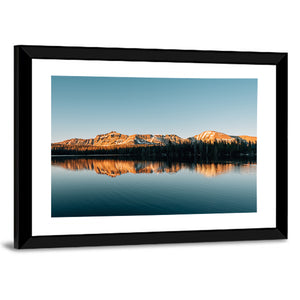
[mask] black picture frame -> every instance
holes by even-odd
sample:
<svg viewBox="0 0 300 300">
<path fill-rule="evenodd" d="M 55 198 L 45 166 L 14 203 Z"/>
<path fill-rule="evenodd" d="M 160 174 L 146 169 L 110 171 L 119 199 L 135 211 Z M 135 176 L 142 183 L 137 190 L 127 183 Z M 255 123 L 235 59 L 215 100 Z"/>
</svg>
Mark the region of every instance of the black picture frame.
<svg viewBox="0 0 300 300">
<path fill-rule="evenodd" d="M 288 60 L 288 53 L 216 51 L 142 49 L 74 47 L 38 46 L 19 45 L 14 47 L 14 196 L 14 248 L 66 247 L 89 246 L 150 244 L 165 243 L 186 243 L 199 242 L 283 239 L 287 239 L 288 220 L 287 199 L 287 128 Z M 240 64 L 271 65 L 276 66 L 276 183 L 276 228 L 212 230 L 154 232 L 138 233 L 86 234 L 43 236 L 32 236 L 32 63 L 32 59 L 92 60 L 124 61 L 173 62 L 178 62 L 228 64 Z"/>
</svg>

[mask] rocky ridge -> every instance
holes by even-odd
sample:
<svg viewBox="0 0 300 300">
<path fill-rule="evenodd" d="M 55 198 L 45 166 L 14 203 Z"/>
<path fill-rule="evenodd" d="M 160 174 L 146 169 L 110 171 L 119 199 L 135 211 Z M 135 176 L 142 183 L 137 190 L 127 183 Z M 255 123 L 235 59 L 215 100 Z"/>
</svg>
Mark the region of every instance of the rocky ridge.
<svg viewBox="0 0 300 300">
<path fill-rule="evenodd" d="M 177 135 L 173 134 L 162 135 L 142 134 L 127 135 L 119 133 L 115 131 L 110 132 L 105 134 L 98 134 L 95 138 L 87 139 L 75 138 L 55 143 L 54 144 L 73 146 L 103 146 L 101 147 L 110 146 L 128 146 L 128 147 L 136 145 L 150 145 L 165 146 L 171 144 L 175 144 L 192 143 L 201 141 L 207 143 L 221 142 L 225 142 L 229 143 L 236 142 L 256 143 L 258 138 L 251 136 L 244 135 L 238 136 L 234 136 L 228 135 L 224 133 L 213 131 L 205 131 L 199 134 L 192 137 L 186 138 L 182 138 Z"/>
</svg>

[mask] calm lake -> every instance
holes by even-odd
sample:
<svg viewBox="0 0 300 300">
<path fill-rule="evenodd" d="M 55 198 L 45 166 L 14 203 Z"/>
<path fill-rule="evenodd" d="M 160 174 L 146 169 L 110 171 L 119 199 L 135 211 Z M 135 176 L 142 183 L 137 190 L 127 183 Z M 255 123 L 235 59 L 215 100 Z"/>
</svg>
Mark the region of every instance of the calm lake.
<svg viewBox="0 0 300 300">
<path fill-rule="evenodd" d="M 257 208 L 256 193 L 256 163 L 244 162 L 210 163 L 153 161 L 120 159 L 119 157 L 112 158 L 102 157 L 52 157 L 52 217 L 106 216 L 137 215 L 199 214 L 255 212 Z"/>
</svg>

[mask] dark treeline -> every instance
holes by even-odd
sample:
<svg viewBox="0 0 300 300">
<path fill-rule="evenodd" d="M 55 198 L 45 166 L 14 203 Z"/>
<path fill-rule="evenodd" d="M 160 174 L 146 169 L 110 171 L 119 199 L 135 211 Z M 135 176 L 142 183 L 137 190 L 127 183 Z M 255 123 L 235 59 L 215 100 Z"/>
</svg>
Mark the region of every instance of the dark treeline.
<svg viewBox="0 0 300 300">
<path fill-rule="evenodd" d="M 223 142 L 208 143 L 200 142 L 195 143 L 177 144 L 170 144 L 165 146 L 147 145 L 121 146 L 104 146 L 100 147 L 96 146 L 73 146 L 58 144 L 52 144 L 51 151 L 52 155 L 117 155 L 121 155 L 145 159 L 158 159 L 181 160 L 221 160 L 247 158 L 256 159 L 256 150 L 257 146 L 256 143 L 236 142 L 231 143 Z"/>
</svg>

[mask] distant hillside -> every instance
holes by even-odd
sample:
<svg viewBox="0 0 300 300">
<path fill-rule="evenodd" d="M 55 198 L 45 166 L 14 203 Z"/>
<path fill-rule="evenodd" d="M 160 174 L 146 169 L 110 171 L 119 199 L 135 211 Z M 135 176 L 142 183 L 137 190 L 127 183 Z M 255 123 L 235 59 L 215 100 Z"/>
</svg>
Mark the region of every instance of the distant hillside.
<svg viewBox="0 0 300 300">
<path fill-rule="evenodd" d="M 141 145 L 148 146 L 146 145 L 159 146 L 176 145 L 185 144 L 189 144 L 201 141 L 207 143 L 222 142 L 231 143 L 235 142 L 256 143 L 258 138 L 245 135 L 237 136 L 231 136 L 224 133 L 213 131 L 205 131 L 197 135 L 185 139 L 173 134 L 162 135 L 142 134 L 126 135 L 119 133 L 115 131 L 110 132 L 105 134 L 98 135 L 94 138 L 87 139 L 75 138 L 59 142 L 53 143 L 53 145 L 80 146 L 110 147 L 115 146 L 131 147 L 137 145 Z"/>
</svg>

